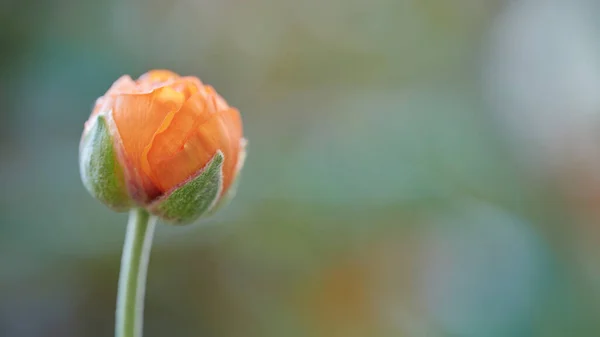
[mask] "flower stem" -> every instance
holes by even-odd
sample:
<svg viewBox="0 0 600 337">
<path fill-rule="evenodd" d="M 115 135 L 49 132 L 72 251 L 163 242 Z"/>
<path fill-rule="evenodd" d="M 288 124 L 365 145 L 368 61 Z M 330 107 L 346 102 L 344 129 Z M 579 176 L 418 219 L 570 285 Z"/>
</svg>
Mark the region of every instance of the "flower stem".
<svg viewBox="0 0 600 337">
<path fill-rule="evenodd" d="M 130 212 L 126 235 L 122 255 L 121 265 L 118 288 L 116 315 L 115 334 L 116 337 L 141 337 L 142 335 L 144 300 L 146 277 L 151 248 L 156 221 L 156 217 L 152 216 L 146 211 L 142 209 L 132 209 Z"/>
</svg>

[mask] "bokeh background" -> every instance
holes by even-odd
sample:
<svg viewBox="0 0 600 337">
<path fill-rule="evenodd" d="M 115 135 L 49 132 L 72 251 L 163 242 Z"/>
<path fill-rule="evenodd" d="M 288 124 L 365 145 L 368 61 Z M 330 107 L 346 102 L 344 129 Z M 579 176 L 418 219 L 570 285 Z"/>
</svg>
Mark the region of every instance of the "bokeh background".
<svg viewBox="0 0 600 337">
<path fill-rule="evenodd" d="M 417 337 L 600 336 L 600 20 L 600 0 L 305 0 L 301 1 L 235 0 L 107 0 L 4 0 L 0 2 L 0 337 L 112 336 L 118 271 L 127 215 L 113 213 L 88 195 L 80 182 L 77 159 L 80 134 L 94 102 L 122 73 L 137 76 L 154 67 L 200 76 L 242 111 L 250 151 L 238 194 L 229 208 L 210 221 L 190 227 L 159 226 L 151 259 L 147 291 L 145 336 L 318 337 Z"/>
</svg>

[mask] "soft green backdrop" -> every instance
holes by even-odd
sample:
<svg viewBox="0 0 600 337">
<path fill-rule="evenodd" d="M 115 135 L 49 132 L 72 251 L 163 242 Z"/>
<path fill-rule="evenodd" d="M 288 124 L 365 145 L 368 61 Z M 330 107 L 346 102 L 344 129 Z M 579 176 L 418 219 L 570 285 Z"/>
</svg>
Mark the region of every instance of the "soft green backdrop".
<svg viewBox="0 0 600 337">
<path fill-rule="evenodd" d="M 87 194 L 78 176 L 77 151 L 82 128 L 94 102 L 118 76 L 127 73 L 135 77 L 154 67 L 200 76 L 242 111 L 249 153 L 237 199 L 213 220 L 191 227 L 159 226 L 150 265 L 147 293 L 145 336 L 342 337 L 450 336 L 481 337 L 555 337 L 600 335 L 600 30 L 600 2 L 591 0 L 548 1 L 438 0 L 325 0 L 284 1 L 204 0 L 147 1 L 5 0 L 0 3 L 0 337 L 112 336 L 119 259 L 127 214 L 114 214 Z"/>
</svg>

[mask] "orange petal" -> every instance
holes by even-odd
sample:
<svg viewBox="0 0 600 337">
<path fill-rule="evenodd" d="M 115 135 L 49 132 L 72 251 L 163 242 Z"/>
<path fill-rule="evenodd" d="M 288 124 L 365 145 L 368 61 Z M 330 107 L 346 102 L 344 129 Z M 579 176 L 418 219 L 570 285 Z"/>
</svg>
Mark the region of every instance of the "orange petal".
<svg viewBox="0 0 600 337">
<path fill-rule="evenodd" d="M 148 153 L 148 161 L 150 165 L 155 185 L 163 191 L 167 191 L 195 174 L 215 155 L 216 151 L 220 149 L 225 154 L 225 161 L 224 165 L 228 165 L 232 150 L 229 140 L 229 131 L 221 115 L 217 113 L 205 114 L 211 117 L 202 123 L 197 123 L 193 130 L 186 130 L 187 135 L 182 139 L 182 133 L 178 133 L 174 126 L 175 122 L 183 111 L 183 109 L 175 115 L 170 126 L 160 136 L 164 136 L 159 143 L 157 135 L 153 146 Z M 229 180 L 223 184 L 229 187 Z M 173 146 L 174 143 L 181 146 Z"/>
<path fill-rule="evenodd" d="M 125 92 L 130 92 L 135 91 L 136 84 L 128 75 L 124 75 L 115 81 L 107 91 L 104 96 L 99 97 L 96 101 L 91 115 L 90 119 L 100 112 L 110 108 L 110 106 L 112 103 L 111 96 L 118 93 Z"/>
<path fill-rule="evenodd" d="M 169 86 L 174 89 L 184 94 L 186 100 L 197 93 L 203 86 L 199 79 L 189 76 L 185 76 L 187 77 L 182 77 L 169 82 Z"/>
<path fill-rule="evenodd" d="M 105 95 L 105 96 L 123 93 L 135 92 L 136 88 L 136 83 L 132 80 L 130 76 L 126 75 L 125 75 L 118 78 L 108 90 Z"/>
<path fill-rule="evenodd" d="M 184 182 L 191 177 L 208 163 L 216 152 L 206 148 L 205 145 L 198 136 L 194 135 L 188 139 L 188 142 L 176 153 L 173 156 L 165 158 L 154 158 L 149 155 L 149 160 L 151 164 L 153 181 L 158 188 L 164 192 Z"/>
<path fill-rule="evenodd" d="M 154 134 L 168 114 L 173 111 L 177 111 L 182 104 L 184 99 L 182 94 L 168 87 L 163 87 L 146 94 L 126 94 L 118 95 L 114 98 L 113 111 L 113 118 L 117 127 L 125 153 L 132 166 L 130 169 L 135 172 L 134 176 L 140 175 L 142 180 L 144 180 L 144 171 L 141 165 L 141 157 L 145 147 L 149 144 Z"/>
<path fill-rule="evenodd" d="M 227 119 L 224 117 L 226 111 L 217 114 L 207 122 L 199 125 L 195 132 L 195 135 L 203 146 L 206 151 L 211 154 L 211 158 L 215 154 L 217 150 L 221 150 L 224 156 L 223 171 L 223 192 L 225 192 L 229 187 L 233 179 L 233 174 L 236 162 L 237 162 L 237 153 L 234 152 L 236 147 L 231 143 L 230 138 L 231 131 Z"/>
<path fill-rule="evenodd" d="M 119 130 L 120 135 L 126 150 L 132 157 L 138 157 L 142 150 L 149 142 L 152 136 L 159 127 L 163 120 L 170 111 L 178 110 L 183 102 L 183 95 L 180 93 L 168 87 L 164 87 L 147 94 L 132 94 L 118 95 L 115 99 L 113 110 L 113 117 Z"/>
<path fill-rule="evenodd" d="M 234 108 L 230 108 L 222 112 L 223 118 L 228 127 L 230 135 L 230 139 L 232 143 L 239 143 L 239 142 L 243 136 L 243 129 L 241 116 L 238 110 Z"/>
<path fill-rule="evenodd" d="M 187 137 L 183 141 L 182 145 L 174 148 L 173 144 L 179 144 L 174 137 L 161 146 L 156 140 L 156 148 L 151 149 L 152 153 L 148 152 L 148 160 L 150 164 L 154 184 L 163 191 L 167 191 L 188 179 L 198 172 L 216 154 L 217 150 L 221 150 L 225 157 L 223 165 L 223 186 L 222 193 L 226 192 L 235 178 L 238 159 L 241 149 L 242 127 L 240 114 L 236 109 L 229 109 L 217 113 L 209 114 L 210 118 L 202 123 L 198 123 Z M 179 135 L 176 129 L 169 126 L 163 136 L 173 132 L 175 136 Z M 174 121 L 179 115 L 181 111 L 175 115 Z"/>
<path fill-rule="evenodd" d="M 166 169 L 171 170 L 171 167 L 165 167 L 164 163 L 171 158 L 185 156 L 181 152 L 198 150 L 195 144 L 189 144 L 187 151 L 184 147 L 187 142 L 193 141 L 189 139 L 197 126 L 205 122 L 214 115 L 207 106 L 205 98 L 202 94 L 196 94 L 190 98 L 172 118 L 169 124 L 161 126 L 154 136 L 150 145 L 146 150 L 144 155 L 152 173 L 151 176 L 155 185 L 156 185 L 164 191 L 175 185 L 170 179 L 176 176 L 178 180 L 175 184 L 184 180 L 190 169 L 184 168 L 185 173 L 168 177 L 164 172 Z M 184 164 L 185 167 L 198 165 L 194 159 L 189 165 Z"/>
<path fill-rule="evenodd" d="M 148 154 L 152 148 L 154 144 L 156 137 L 164 132 L 172 122 L 173 119 L 177 111 L 170 111 L 164 119 L 158 129 L 154 134 L 151 139 L 148 145 L 145 146 L 141 155 L 141 165 L 142 169 L 146 175 L 151 178 L 156 186 L 156 180 L 151 170 L 150 164 L 148 160 Z"/>
<path fill-rule="evenodd" d="M 156 148 L 149 150 L 153 155 L 161 157 L 167 157 L 172 155 L 181 150 L 186 140 L 189 136 L 196 125 L 204 122 L 210 118 L 211 114 L 207 108 L 205 100 L 202 95 L 194 95 L 184 103 L 180 110 L 176 113 L 168 127 L 160 130 L 155 136 L 154 141 Z"/>
<path fill-rule="evenodd" d="M 151 83 L 164 82 L 175 79 L 180 77 L 180 75 L 174 72 L 168 70 L 160 69 L 157 70 L 152 70 L 140 76 L 137 81 L 139 85 L 139 83 Z"/>
<path fill-rule="evenodd" d="M 229 106 L 225 100 L 216 92 L 212 86 L 208 85 L 204 86 L 204 90 L 209 98 L 216 108 L 217 111 L 220 111 L 225 110 L 229 108 Z"/>
</svg>

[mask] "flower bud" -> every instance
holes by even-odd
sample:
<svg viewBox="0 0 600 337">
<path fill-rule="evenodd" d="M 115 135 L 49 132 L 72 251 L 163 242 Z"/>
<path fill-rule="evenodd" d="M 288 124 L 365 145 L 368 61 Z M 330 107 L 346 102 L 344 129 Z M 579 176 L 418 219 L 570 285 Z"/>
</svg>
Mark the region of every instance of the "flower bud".
<svg viewBox="0 0 600 337">
<path fill-rule="evenodd" d="M 153 70 L 134 81 L 127 75 L 117 80 L 104 96 L 100 97 L 84 129 L 80 147 L 80 166 L 83 183 L 90 193 L 108 206 L 116 210 L 124 210 L 134 207 L 141 207 L 171 223 L 189 223 L 203 215 L 211 214 L 235 194 L 234 184 L 243 165 L 246 141 L 243 137 L 241 118 L 237 109 L 233 108 L 209 86 L 204 86 L 197 77 L 182 77 L 167 70 Z"/>
</svg>

